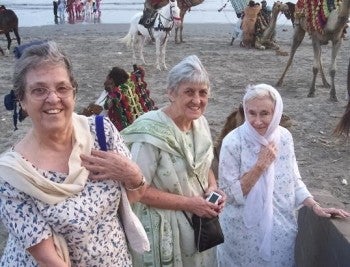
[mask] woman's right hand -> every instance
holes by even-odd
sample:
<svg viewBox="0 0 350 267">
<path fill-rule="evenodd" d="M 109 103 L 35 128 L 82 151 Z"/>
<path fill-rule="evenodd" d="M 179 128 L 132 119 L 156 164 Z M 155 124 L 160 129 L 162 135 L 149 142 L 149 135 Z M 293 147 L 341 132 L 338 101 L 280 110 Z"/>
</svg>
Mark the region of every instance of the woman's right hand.
<svg viewBox="0 0 350 267">
<path fill-rule="evenodd" d="M 262 147 L 259 153 L 258 158 L 256 165 L 262 169 L 263 170 L 267 169 L 272 163 L 276 158 L 277 154 L 277 148 L 275 144 L 274 143 L 270 143 L 266 146 L 262 146 Z"/>
<path fill-rule="evenodd" d="M 92 149 L 91 155 L 81 155 L 82 165 L 91 172 L 89 178 L 96 180 L 112 179 L 120 182 L 130 188 L 136 187 L 140 182 L 142 178 L 142 174 L 140 169 L 137 164 L 127 157 L 118 153 L 110 151 L 104 151 Z"/>
<path fill-rule="evenodd" d="M 127 190 L 127 195 L 130 203 L 138 202 L 143 195 L 145 191 L 146 187 L 144 178 L 138 165 L 127 157 L 118 153 L 110 151 L 104 152 L 106 151 L 96 150 L 91 150 L 91 155 L 81 155 L 82 164 L 89 172 L 90 170 L 89 178 L 93 180 L 97 180 L 112 179 L 121 182 Z"/>
<path fill-rule="evenodd" d="M 262 146 L 262 147 L 259 153 L 257 162 L 256 163 L 251 170 L 244 174 L 240 180 L 241 184 L 242 191 L 244 196 L 248 194 L 253 187 L 260 178 L 263 173 L 273 162 L 276 158 L 277 154 L 277 148 L 275 144 L 274 143 L 270 143 L 266 146 Z"/>
</svg>

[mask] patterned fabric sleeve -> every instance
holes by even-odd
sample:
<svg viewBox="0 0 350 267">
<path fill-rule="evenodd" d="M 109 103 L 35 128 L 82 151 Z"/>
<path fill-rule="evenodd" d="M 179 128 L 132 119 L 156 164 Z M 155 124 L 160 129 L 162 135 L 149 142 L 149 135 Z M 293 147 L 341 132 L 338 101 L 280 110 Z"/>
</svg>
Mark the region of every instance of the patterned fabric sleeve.
<svg viewBox="0 0 350 267">
<path fill-rule="evenodd" d="M 293 172 L 295 184 L 295 207 L 300 207 L 300 206 L 304 200 L 308 197 L 312 197 L 311 193 L 308 190 L 306 186 L 302 180 L 299 170 L 295 154 L 294 146 L 294 142 L 291 133 L 286 129 L 283 130 L 285 131 L 284 135 L 287 139 L 285 142 L 290 145 L 289 146 L 290 153 L 292 156 Z"/>
<path fill-rule="evenodd" d="M 37 244 L 51 236 L 51 229 L 39 213 L 32 199 L 24 193 L 20 192 L 6 182 L 0 184 L 0 216 L 9 233 L 18 239 L 18 245 L 22 245 L 22 249 L 26 249 Z"/>
<path fill-rule="evenodd" d="M 220 188 L 223 189 L 227 196 L 233 196 L 235 199 L 228 199 L 228 202 L 232 202 L 237 205 L 244 205 L 245 201 L 241 187 L 240 181 L 241 175 L 240 171 L 241 169 L 241 161 L 240 159 L 241 153 L 239 133 L 235 130 L 236 131 L 231 132 L 223 139 L 222 146 L 220 151 L 219 164 L 219 178 Z"/>
</svg>

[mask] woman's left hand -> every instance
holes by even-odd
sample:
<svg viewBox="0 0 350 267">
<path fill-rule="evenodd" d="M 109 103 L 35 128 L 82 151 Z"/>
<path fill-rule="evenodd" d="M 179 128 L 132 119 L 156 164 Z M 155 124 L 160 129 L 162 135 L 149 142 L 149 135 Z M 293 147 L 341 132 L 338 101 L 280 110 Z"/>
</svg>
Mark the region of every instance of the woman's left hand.
<svg viewBox="0 0 350 267">
<path fill-rule="evenodd" d="M 324 208 L 317 204 L 313 205 L 312 209 L 316 215 L 321 216 L 319 217 L 337 218 L 343 218 L 350 217 L 350 213 L 342 209 L 334 208 Z"/>
<path fill-rule="evenodd" d="M 220 210 L 216 211 L 220 213 L 223 209 L 225 205 L 227 196 L 226 195 L 224 192 L 225 191 L 219 190 L 221 189 L 209 187 L 206 191 L 205 197 L 207 197 L 210 193 L 214 191 L 215 192 L 222 196 L 223 197 L 219 200 L 218 205 L 219 209 Z"/>
</svg>

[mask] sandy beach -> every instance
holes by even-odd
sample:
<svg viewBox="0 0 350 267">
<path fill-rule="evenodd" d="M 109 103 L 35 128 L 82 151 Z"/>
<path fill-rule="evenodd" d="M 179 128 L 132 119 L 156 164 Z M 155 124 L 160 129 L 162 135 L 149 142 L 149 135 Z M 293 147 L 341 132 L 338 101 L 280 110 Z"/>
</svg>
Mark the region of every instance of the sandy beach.
<svg viewBox="0 0 350 267">
<path fill-rule="evenodd" d="M 349 57 L 350 45 L 348 40 L 344 41 L 337 58 L 336 88 L 339 102 L 329 102 L 329 90 L 323 87 L 320 77 L 317 81 L 316 97 L 306 98 L 311 83 L 313 54 L 310 37 L 306 36 L 296 54 L 293 64 L 286 77 L 284 85 L 278 89 L 284 101 L 284 113 L 292 119 L 292 125 L 289 129 L 293 135 L 300 171 L 304 181 L 311 190 L 326 190 L 349 207 L 350 201 L 350 185 L 343 185 L 341 180 L 345 179 L 350 183 L 350 143 L 341 138 L 332 137 L 332 131 L 345 109 L 346 101 L 346 74 Z M 206 113 L 212 132 L 214 141 L 229 114 L 240 102 L 246 86 L 251 83 L 266 83 L 275 85 L 285 67 L 288 57 L 276 55 L 275 51 L 271 50 L 242 49 L 237 41 L 230 46 L 232 24 L 185 24 L 184 31 L 185 44 L 175 45 L 172 35 L 168 43 L 166 58 L 169 69 L 187 55 L 194 54 L 198 55 L 210 74 L 212 86 L 212 93 Z M 60 25 L 29 27 L 20 27 L 20 33 L 23 43 L 40 39 L 56 41 L 72 59 L 75 73 L 79 84 L 76 108 L 77 113 L 98 97 L 103 89 L 103 82 L 109 70 L 115 65 L 132 72 L 132 59 L 130 50 L 117 40 L 126 35 L 129 24 L 65 24 Z M 155 47 L 148 44 L 145 48 L 146 67 L 146 79 L 151 95 L 158 107 L 162 107 L 167 101 L 165 86 L 167 71 L 157 71 L 154 65 L 155 57 Z M 29 120 L 19 123 L 19 130 L 13 132 L 12 112 L 5 110 L 4 106 L 0 104 L 0 153 L 13 144 L 28 130 Z M 0 56 L 0 90 L 1 100 L 10 89 L 14 57 L 12 53 L 6 56 Z M 277 39 L 283 51 L 289 52 L 293 30 L 290 26 L 279 25 L 277 29 Z M 331 45 L 324 46 L 322 56 L 325 70 L 329 68 L 330 61 Z M 0 233 L 0 253 L 6 241 L 6 233 L 3 229 Z M 5 36 L 0 35 L 0 47 L 6 48 Z M 14 39 L 12 48 L 16 45 Z"/>
</svg>

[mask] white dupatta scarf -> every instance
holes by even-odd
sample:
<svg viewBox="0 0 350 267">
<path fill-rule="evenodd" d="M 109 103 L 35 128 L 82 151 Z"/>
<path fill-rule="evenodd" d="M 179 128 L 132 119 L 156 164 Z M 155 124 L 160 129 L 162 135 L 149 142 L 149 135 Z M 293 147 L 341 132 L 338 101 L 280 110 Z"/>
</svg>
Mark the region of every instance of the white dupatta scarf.
<svg viewBox="0 0 350 267">
<path fill-rule="evenodd" d="M 262 175 L 253 187 L 247 196 L 243 214 L 243 220 L 246 227 L 251 228 L 258 225 L 260 222 L 260 228 L 262 239 L 259 251 L 262 258 L 268 262 L 271 258 L 271 239 L 273 220 L 273 197 L 275 173 L 275 165 L 273 162 Z M 275 96 L 276 100 L 274 112 L 272 120 L 264 136 L 261 136 L 248 121 L 246 116 L 245 122 L 242 126 L 242 131 L 244 138 L 255 145 L 260 150 L 261 146 L 265 146 L 272 142 L 278 145 L 280 138 L 279 124 L 282 116 L 283 106 L 281 97 L 277 90 L 268 85 L 261 85 L 269 91 Z M 249 159 L 253 166 L 256 162 L 258 157 L 257 153 L 256 156 Z M 246 109 L 246 103 L 243 103 L 245 114 L 247 114 Z"/>
</svg>

